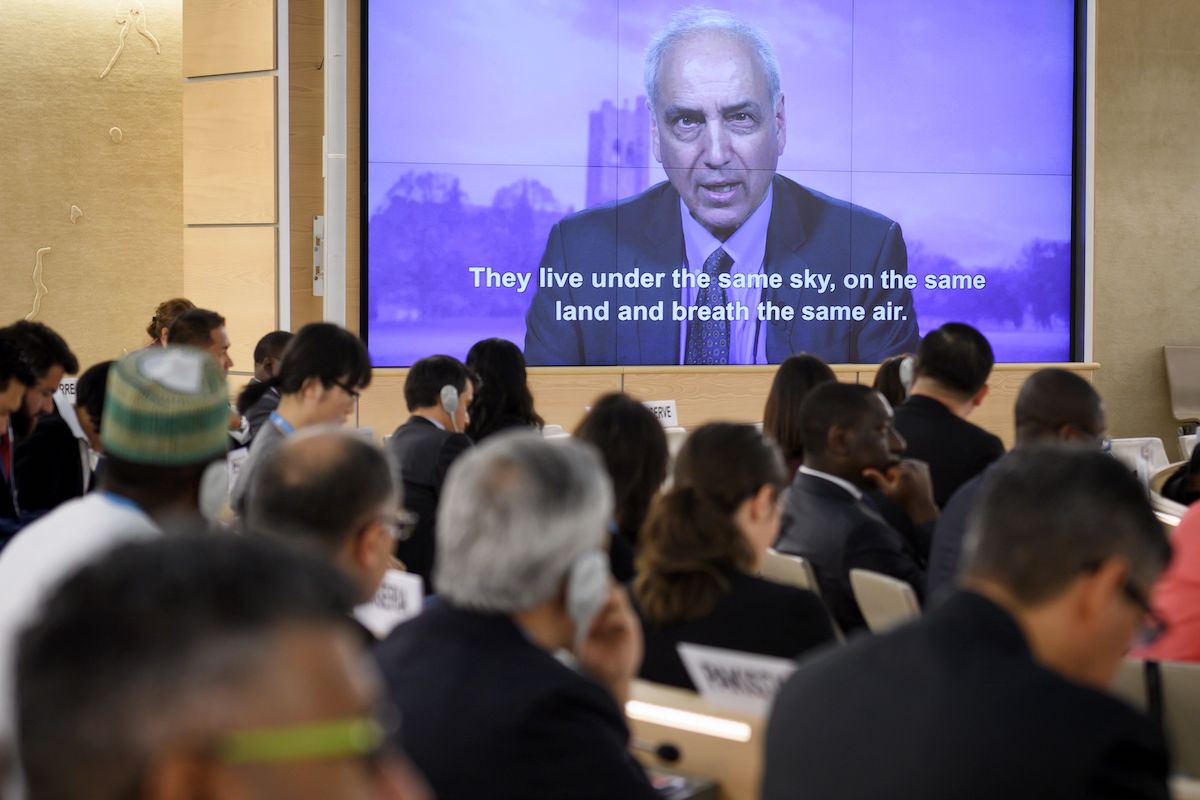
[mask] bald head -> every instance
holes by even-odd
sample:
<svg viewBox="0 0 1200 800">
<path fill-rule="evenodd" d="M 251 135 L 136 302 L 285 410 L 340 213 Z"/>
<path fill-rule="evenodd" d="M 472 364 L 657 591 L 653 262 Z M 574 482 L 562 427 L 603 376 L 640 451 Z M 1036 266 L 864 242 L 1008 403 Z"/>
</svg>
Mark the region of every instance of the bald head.
<svg viewBox="0 0 1200 800">
<path fill-rule="evenodd" d="M 364 527 L 397 504 L 399 490 L 386 456 L 379 447 L 350 432 L 331 429 L 318 429 L 290 437 L 276 450 L 268 454 L 254 474 L 246 514 L 246 525 L 253 531 L 304 539 L 331 552 L 337 552 Z"/>
<path fill-rule="evenodd" d="M 1056 368 L 1038 370 L 1027 379 L 1021 389 L 1015 407 L 1016 441 L 1018 447 L 1058 440 L 1099 446 L 1107 429 L 1103 401 L 1090 383 L 1076 373 Z"/>
</svg>

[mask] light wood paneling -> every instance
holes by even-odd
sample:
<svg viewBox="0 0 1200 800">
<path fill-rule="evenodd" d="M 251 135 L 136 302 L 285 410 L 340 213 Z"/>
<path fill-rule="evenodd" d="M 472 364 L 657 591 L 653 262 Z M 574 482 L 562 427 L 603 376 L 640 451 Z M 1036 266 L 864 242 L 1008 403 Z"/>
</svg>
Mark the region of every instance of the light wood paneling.
<svg viewBox="0 0 1200 800">
<path fill-rule="evenodd" d="M 285 267 L 291 269 L 291 317 L 293 331 L 308 322 L 318 321 L 323 318 L 322 299 L 312 294 L 312 218 L 323 213 L 322 157 L 324 74 L 322 69 L 324 48 L 323 19 L 324 0 L 289 0 L 289 123 L 291 220 L 290 225 L 291 263 Z M 357 209 L 357 197 L 348 198 L 348 213 Z M 348 86 L 350 96 L 358 95 L 357 83 Z M 348 67 L 354 67 L 354 62 L 349 60 Z"/>
<path fill-rule="evenodd" d="M 183 11 L 184 38 L 183 51 L 183 76 L 192 77 L 269 70 L 276 69 L 276 45 L 275 0 L 185 0 Z"/>
<path fill-rule="evenodd" d="M 199 306 L 212 309 L 225 316 L 232 345 L 230 353 L 237 369 L 253 370 L 252 349 L 259 338 L 276 327 L 276 272 L 277 254 L 276 227 L 207 227 L 186 228 L 184 234 L 184 294 Z"/>
<path fill-rule="evenodd" d="M 114 15 L 115 3 L 47 2 L 43 0 L 0 0 L 0 62 L 3 66 L 2 97 L 7 119 L 0 136 L 0 325 L 30 314 L 37 291 L 33 279 L 38 249 L 44 248 L 41 279 L 50 292 L 42 297 L 36 320 L 50 325 L 65 338 L 84 368 L 142 346 L 149 340 L 144 330 L 158 302 L 182 293 L 182 96 L 180 84 L 181 17 L 178 0 L 144 0 L 146 24 L 161 45 L 158 53 L 149 39 L 132 33 L 105 78 L 98 77 L 115 53 L 120 27 Z"/>
<path fill-rule="evenodd" d="M 183 155 L 184 224 L 276 223 L 276 80 L 273 75 L 189 83 L 184 86 L 183 119 L 184 142 Z"/>
<path fill-rule="evenodd" d="M 730 368 L 724 367 L 681 367 L 668 370 L 640 367 L 625 368 L 624 391 L 641 400 L 676 400 L 680 424 L 689 429 L 713 420 L 757 422 L 762 420 L 763 408 L 777 369 L 773 366 Z M 859 368 L 853 365 L 834 366 L 835 375 L 844 382 L 856 382 Z"/>
</svg>

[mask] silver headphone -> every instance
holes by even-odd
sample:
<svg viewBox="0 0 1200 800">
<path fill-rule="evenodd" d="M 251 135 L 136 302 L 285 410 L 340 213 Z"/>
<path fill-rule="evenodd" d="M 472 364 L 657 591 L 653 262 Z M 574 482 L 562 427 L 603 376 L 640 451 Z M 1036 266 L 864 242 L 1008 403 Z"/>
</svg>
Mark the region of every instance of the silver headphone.
<svg viewBox="0 0 1200 800">
<path fill-rule="evenodd" d="M 440 401 L 442 406 L 449 416 L 452 430 L 457 434 L 457 424 L 455 419 L 459 404 L 459 392 L 453 385 L 447 384 L 442 387 L 440 391 Z"/>
<path fill-rule="evenodd" d="M 576 650 L 585 641 L 595 618 L 607 601 L 609 594 L 609 563 L 607 555 L 599 549 L 590 549 L 578 555 L 572 564 L 568 574 L 565 595 L 566 611 L 575 627 L 575 638 Z"/>
</svg>

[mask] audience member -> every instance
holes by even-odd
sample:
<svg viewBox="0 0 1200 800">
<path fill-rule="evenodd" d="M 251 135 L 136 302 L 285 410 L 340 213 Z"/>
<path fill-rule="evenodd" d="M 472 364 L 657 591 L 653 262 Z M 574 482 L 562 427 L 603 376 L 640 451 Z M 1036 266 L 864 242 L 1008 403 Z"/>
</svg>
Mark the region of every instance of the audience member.
<svg viewBox="0 0 1200 800">
<path fill-rule="evenodd" d="M 279 405 L 256 435 L 231 491 L 231 505 L 239 514 L 245 511 L 247 490 L 259 461 L 296 431 L 318 425 L 343 424 L 354 409 L 359 392 L 370 384 L 372 373 L 370 356 L 362 342 L 355 334 L 333 323 L 308 323 L 300 329 L 286 348 L 277 376 L 264 382 L 248 386 L 243 393 L 268 391 L 276 387 L 280 393 Z M 260 398 L 251 399 L 251 406 Z"/>
<path fill-rule="evenodd" d="M 776 372 L 763 412 L 763 431 L 779 445 L 786 460 L 789 478 L 794 475 L 803 462 L 803 428 L 800 416 L 800 409 L 804 399 L 815 386 L 837 380 L 833 371 L 821 358 L 805 353 L 790 356 L 783 361 Z"/>
<path fill-rule="evenodd" d="M 15 347 L 22 358 L 34 373 L 35 384 L 26 391 L 23 409 L 10 417 L 17 441 L 31 434 L 39 418 L 54 412 L 53 397 L 65 375 L 73 375 L 79 370 L 78 360 L 62 337 L 42 322 L 19 321 L 0 329 L 0 340 L 5 340 Z"/>
<path fill-rule="evenodd" d="M 401 524 L 398 486 L 385 454 L 379 447 L 352 432 L 317 428 L 302 432 L 284 441 L 279 447 L 266 454 L 255 473 L 244 522 L 248 531 L 279 536 L 309 549 L 342 569 L 356 583 L 358 604 L 369 601 L 375 595 L 387 569 L 394 564 L 392 555 Z"/>
<path fill-rule="evenodd" d="M 76 382 L 76 398 L 74 403 L 60 390 L 53 395 L 54 410 L 41 419 L 31 435 L 17 445 L 15 457 L 18 493 L 23 511 L 39 515 L 55 508 L 64 502 L 83 495 L 90 489 L 93 475 L 92 453 L 99 452 L 98 429 L 108 371 L 111 360 L 89 367 Z M 90 415 L 81 398 L 85 398 L 93 404 L 94 417 Z"/>
<path fill-rule="evenodd" d="M 666 435 L 658 418 L 642 403 L 625 394 L 613 393 L 598 398 L 574 432 L 573 437 L 598 448 L 613 487 L 615 508 L 609 547 L 611 571 L 619 583 L 626 584 L 634 578 L 634 560 L 641 529 L 652 502 L 666 479 L 670 456 Z"/>
<path fill-rule="evenodd" d="M 293 337 L 293 333 L 286 331 L 274 331 L 263 336 L 256 345 L 253 353 L 254 363 L 254 375 L 248 387 L 263 383 L 267 383 L 279 375 L 284 350 Z M 277 385 L 270 385 L 261 392 L 257 391 L 251 392 L 243 391 L 238 397 L 236 408 L 249 422 L 251 441 L 278 406 L 280 399 L 280 393 Z M 247 402 L 257 395 L 253 403 Z"/>
<path fill-rule="evenodd" d="M 1106 418 L 1104 405 L 1099 395 L 1088 381 L 1075 373 L 1055 368 L 1046 368 L 1033 373 L 1022 386 L 1015 405 L 1015 450 L 1056 442 L 1077 444 L 1094 449 L 1100 449 L 1106 432 Z M 976 504 L 987 474 L 987 470 L 967 482 L 954 494 L 936 523 L 927 574 L 926 594 L 931 600 L 951 590 L 958 572 L 963 544 L 969 524 L 969 517 Z"/>
<path fill-rule="evenodd" d="M 182 313 L 172 322 L 167 334 L 168 344 L 193 347 L 208 352 L 227 375 L 234 363 L 229 355 L 231 343 L 225 327 L 225 318 L 216 312 L 207 309 L 193 308 Z M 248 421 L 231 405 L 228 418 L 228 427 L 231 447 L 236 448 L 248 444 L 251 435 Z"/>
<path fill-rule="evenodd" d="M 996 800 L 1016 798 L 1167 798 L 1167 757 L 1160 732 L 1139 713 L 1105 691 L 1150 609 L 1145 596 L 1170 555 L 1163 533 L 1138 482 L 1114 459 L 1078 448 L 1028 449 L 1015 452 L 991 471 L 968 537 L 964 588 L 918 621 L 879 637 L 867 637 L 801 665 L 777 695 L 767 733 L 763 799 L 768 800 L 805 796 L 851 800 L 885 797 Z"/>
<path fill-rule="evenodd" d="M 174 518 L 197 515 L 203 478 L 210 465 L 224 471 L 227 394 L 224 374 L 208 356 L 190 349 L 171 347 L 139 350 L 112 366 L 100 433 L 107 461 L 100 490 L 64 504 L 22 530 L 0 556 L 0 672 L 0 739 L 10 720 L 12 651 L 16 634 L 37 611 L 50 589 L 69 573 L 118 543 L 158 536 L 164 524 Z"/>
<path fill-rule="evenodd" d="M 448 471 L 456 459 L 473 444 L 464 432 L 470 422 L 469 413 L 478 379 L 472 371 L 456 359 L 442 354 L 418 360 L 410 369 L 403 388 L 410 419 L 395 430 L 388 444 L 403 480 L 405 508 L 418 518 L 412 536 L 398 545 L 397 554 L 409 571 L 423 577 L 428 591 L 432 591 L 435 554 L 435 533 L 441 495 Z"/>
<path fill-rule="evenodd" d="M 185 312 L 196 308 L 195 304 L 185 298 L 173 298 L 162 302 L 157 306 L 146 331 L 151 340 L 147 347 L 163 347 L 167 342 L 168 332 L 171 325 L 179 316 Z"/>
<path fill-rule="evenodd" d="M 207 309 L 193 308 L 180 314 L 171 324 L 167 333 L 167 342 L 173 345 L 194 347 L 208 352 L 226 375 L 234 365 L 229 353 L 231 344 L 226 328 L 225 318 L 216 312 Z"/>
<path fill-rule="evenodd" d="M 0 338 L 0 549 L 17 528 L 19 514 L 14 473 L 14 438 L 12 421 L 15 416 L 24 413 L 25 400 L 27 393 L 37 382 L 32 370 L 24 360 L 15 345 Z"/>
<path fill-rule="evenodd" d="M 907 400 L 895 408 L 895 427 L 908 444 L 907 456 L 928 463 L 934 486 L 934 499 L 943 508 L 957 489 L 1005 452 L 1000 438 L 967 421 L 966 417 L 980 405 L 988 392 L 987 382 L 994 362 L 992 348 L 984 336 L 969 325 L 950 322 L 927 334 L 919 344 L 914 371 L 914 381 Z"/>
<path fill-rule="evenodd" d="M 1152 641 L 1144 642 L 1133 653 L 1134 657 L 1162 661 L 1178 661 L 1200 663 L 1200 505 L 1192 504 L 1168 539 L 1174 554 L 1170 565 L 1154 587 L 1151 604 L 1165 624 L 1158 637 Z"/>
<path fill-rule="evenodd" d="M 854 567 L 871 570 L 908 582 L 920 597 L 924 588 L 924 571 L 915 545 L 890 526 L 864 497 L 864 490 L 876 486 L 884 496 L 897 503 L 921 530 L 930 530 L 939 512 L 932 496 L 928 469 L 920 462 L 900 459 L 906 444 L 895 430 L 891 408 L 879 394 L 865 385 L 833 383 L 818 385 L 805 400 L 801 410 L 805 462 L 794 479 L 786 504 L 778 550 L 802 556 L 812 564 L 823 598 L 838 625 L 847 632 L 865 627 L 850 584 L 849 573 Z"/>
<path fill-rule="evenodd" d="M 14 348 L 33 374 L 34 383 L 26 387 L 20 407 L 8 415 L 8 429 L 0 432 L 0 458 L 7 461 L 6 487 L 0 500 L 0 547 L 19 530 L 38 516 L 21 507 L 19 467 L 16 462 L 16 448 L 32 435 L 40 418 L 56 413 L 53 398 L 65 374 L 73 374 L 78 371 L 78 361 L 62 337 L 41 322 L 19 321 L 0 329 L 0 339 Z"/>
<path fill-rule="evenodd" d="M 872 387 L 882 395 L 894 409 L 899 406 L 907 399 L 913 378 L 912 371 L 915 358 L 912 354 L 898 354 L 886 359 L 880 364 L 873 381 Z"/>
<path fill-rule="evenodd" d="M 1167 498 L 1183 505 L 1190 505 L 1200 498 L 1200 447 L 1194 447 L 1188 461 L 1172 474 L 1164 483 L 1160 493 Z"/>
<path fill-rule="evenodd" d="M 22 636 L 18 664 L 19 748 L 30 800 L 179 800 L 203 797 L 254 800 L 410 800 L 428 797 L 398 754 L 383 750 L 387 729 L 377 718 L 380 683 L 376 672 L 346 624 L 346 610 L 354 595 L 342 577 L 324 563 L 259 539 L 178 534 L 155 542 L 126 545 L 74 575 L 50 598 L 40 619 Z"/>
<path fill-rule="evenodd" d="M 780 493 L 789 480 L 779 449 L 750 425 L 714 423 L 693 430 L 676 457 L 673 487 L 656 501 L 643 528 L 634 597 L 645 634 L 645 655 L 639 676 L 650 681 L 695 689 L 676 649 L 681 641 L 789 659 L 836 638 L 821 600 L 811 592 L 757 578 L 767 550 L 778 536 L 780 524 Z"/>
<path fill-rule="evenodd" d="M 622 710 L 641 655 L 641 635 L 623 589 L 611 583 L 603 547 L 613 497 L 601 464 L 590 448 L 574 441 L 548 442 L 533 433 L 510 433 L 490 439 L 463 457 L 449 473 L 438 523 L 437 585 L 441 596 L 417 617 L 400 625 L 377 649 L 390 697 L 402 716 L 401 741 L 441 800 L 472 798 L 633 800 L 658 796 L 628 751 L 629 735 Z M 570 650 L 580 666 L 577 672 L 553 657 L 559 651 Z"/>
<path fill-rule="evenodd" d="M 543 428 L 544 420 L 535 411 L 533 398 L 527 383 L 526 365 L 521 349 L 509 340 L 492 338 L 476 342 L 468 353 L 465 365 L 479 376 L 479 383 L 469 410 L 470 421 L 464 432 L 476 443 L 497 432 L 512 428 Z"/>
</svg>

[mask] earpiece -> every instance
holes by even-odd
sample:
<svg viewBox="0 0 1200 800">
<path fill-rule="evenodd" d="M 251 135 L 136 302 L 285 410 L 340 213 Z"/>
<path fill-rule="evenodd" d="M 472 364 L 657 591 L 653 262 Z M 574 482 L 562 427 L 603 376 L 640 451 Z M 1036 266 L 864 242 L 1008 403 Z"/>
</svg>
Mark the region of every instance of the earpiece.
<svg viewBox="0 0 1200 800">
<path fill-rule="evenodd" d="M 455 420 L 456 413 L 459 405 L 459 392 L 453 385 L 447 384 L 442 387 L 440 391 L 440 401 L 442 406 L 450 418 L 451 426 L 457 434 L 457 424 Z"/>
<path fill-rule="evenodd" d="M 910 391 L 914 380 L 915 362 L 915 357 L 910 355 L 902 359 L 899 368 L 899 379 L 907 395 Z"/>
<path fill-rule="evenodd" d="M 574 560 L 568 575 L 565 596 L 566 610 L 575 627 L 575 640 L 577 648 L 584 641 L 596 616 L 603 607 L 609 597 L 609 563 L 607 555 L 598 549 L 592 549 L 583 553 Z"/>
</svg>

